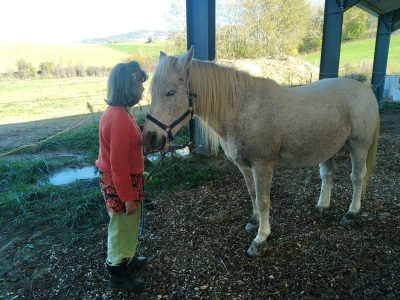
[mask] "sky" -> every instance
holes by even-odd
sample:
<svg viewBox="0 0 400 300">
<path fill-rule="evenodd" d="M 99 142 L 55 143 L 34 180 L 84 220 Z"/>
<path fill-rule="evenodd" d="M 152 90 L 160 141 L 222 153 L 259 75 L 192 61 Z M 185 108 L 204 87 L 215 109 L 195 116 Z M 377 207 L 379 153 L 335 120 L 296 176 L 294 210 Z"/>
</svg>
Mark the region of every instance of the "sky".
<svg viewBox="0 0 400 300">
<path fill-rule="evenodd" d="M 87 38 L 94 38 L 105 37 L 140 30 L 167 30 L 164 18 L 165 12 L 170 8 L 172 0 L 114 0 L 110 1 L 76 0 L 0 0 L 0 41 L 36 43 L 71 43 Z"/>
</svg>

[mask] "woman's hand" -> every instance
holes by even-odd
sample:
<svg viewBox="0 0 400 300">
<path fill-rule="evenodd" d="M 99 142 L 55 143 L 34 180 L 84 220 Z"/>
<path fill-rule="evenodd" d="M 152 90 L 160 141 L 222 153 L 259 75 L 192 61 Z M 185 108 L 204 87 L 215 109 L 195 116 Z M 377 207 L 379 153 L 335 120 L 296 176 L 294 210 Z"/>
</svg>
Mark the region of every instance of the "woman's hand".
<svg viewBox="0 0 400 300">
<path fill-rule="evenodd" d="M 150 173 L 148 172 L 143 172 L 143 176 L 142 174 L 144 182 L 148 182 L 152 181 L 152 176 L 148 178 L 148 177 Z"/>
<path fill-rule="evenodd" d="M 127 215 L 131 215 L 136 213 L 136 206 L 135 202 L 132 197 L 132 199 L 129 200 L 125 202 L 126 212 L 123 214 Z"/>
</svg>

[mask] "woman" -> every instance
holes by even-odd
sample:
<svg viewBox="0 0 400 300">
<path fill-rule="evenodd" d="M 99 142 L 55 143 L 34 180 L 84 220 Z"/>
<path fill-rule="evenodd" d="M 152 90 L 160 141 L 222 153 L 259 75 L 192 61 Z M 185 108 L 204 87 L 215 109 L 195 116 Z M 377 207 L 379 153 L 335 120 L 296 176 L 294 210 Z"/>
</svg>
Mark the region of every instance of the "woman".
<svg viewBox="0 0 400 300">
<path fill-rule="evenodd" d="M 100 185 L 110 217 L 110 221 L 108 229 L 108 247 L 106 265 L 110 275 L 109 288 L 115 290 L 136 291 L 144 288 L 144 281 L 137 279 L 131 280 L 128 275 L 127 268 L 138 268 L 146 264 L 146 257 L 135 257 L 136 248 L 138 244 L 138 236 L 141 218 L 141 208 L 140 203 L 143 199 L 143 180 L 142 175 L 144 170 L 141 134 L 140 129 L 130 111 L 132 106 L 138 103 L 144 90 L 143 83 L 148 77 L 137 62 L 133 61 L 128 63 L 121 63 L 116 65 L 111 72 L 108 81 L 107 107 L 100 121 L 99 129 L 100 149 L 96 165 L 100 170 Z"/>
</svg>

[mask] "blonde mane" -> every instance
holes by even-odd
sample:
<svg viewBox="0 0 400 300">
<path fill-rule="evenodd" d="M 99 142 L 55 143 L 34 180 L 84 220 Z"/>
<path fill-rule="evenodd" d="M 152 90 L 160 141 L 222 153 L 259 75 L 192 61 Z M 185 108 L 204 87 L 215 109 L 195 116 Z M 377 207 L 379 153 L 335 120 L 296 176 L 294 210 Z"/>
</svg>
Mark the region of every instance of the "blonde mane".
<svg viewBox="0 0 400 300">
<path fill-rule="evenodd" d="M 198 95 L 193 102 L 196 114 L 202 114 L 202 120 L 200 128 L 209 141 L 212 155 L 218 152 L 218 136 L 210 126 L 215 128 L 219 121 L 224 119 L 228 107 L 234 106 L 238 99 L 242 91 L 249 90 L 253 78 L 247 73 L 239 71 L 234 68 L 219 65 L 212 62 L 206 62 L 197 60 L 193 60 L 189 70 L 188 90 Z M 156 67 L 149 89 L 150 95 L 159 94 L 163 87 L 159 84 L 173 72 L 173 66 L 177 59 L 176 57 L 168 56 Z"/>
<path fill-rule="evenodd" d="M 230 67 L 221 66 L 211 62 L 206 62 L 193 60 L 192 64 L 189 69 L 189 89 L 198 96 L 194 102 L 195 110 L 203 116 L 203 122 L 201 122 L 201 130 L 208 139 L 210 146 L 211 154 L 216 154 L 218 151 L 218 136 L 210 126 L 214 128 L 220 120 L 224 120 L 227 108 L 236 105 L 239 91 L 248 90 L 251 79 L 250 75 Z"/>
</svg>

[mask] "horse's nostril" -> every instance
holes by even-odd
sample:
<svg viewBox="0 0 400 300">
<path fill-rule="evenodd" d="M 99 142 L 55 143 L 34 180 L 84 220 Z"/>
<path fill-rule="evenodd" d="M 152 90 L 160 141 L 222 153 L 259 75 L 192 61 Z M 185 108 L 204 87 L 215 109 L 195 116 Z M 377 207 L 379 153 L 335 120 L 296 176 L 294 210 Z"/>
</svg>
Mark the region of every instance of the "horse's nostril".
<svg viewBox="0 0 400 300">
<path fill-rule="evenodd" d="M 166 145 L 166 137 L 163 136 L 161 141 L 161 145 L 162 145 L 161 149 L 164 149 Z"/>
<path fill-rule="evenodd" d="M 157 134 L 155 133 L 150 133 L 147 135 L 151 137 L 147 140 L 149 140 L 149 144 L 150 146 L 154 146 L 156 142 L 157 138 Z"/>
</svg>

